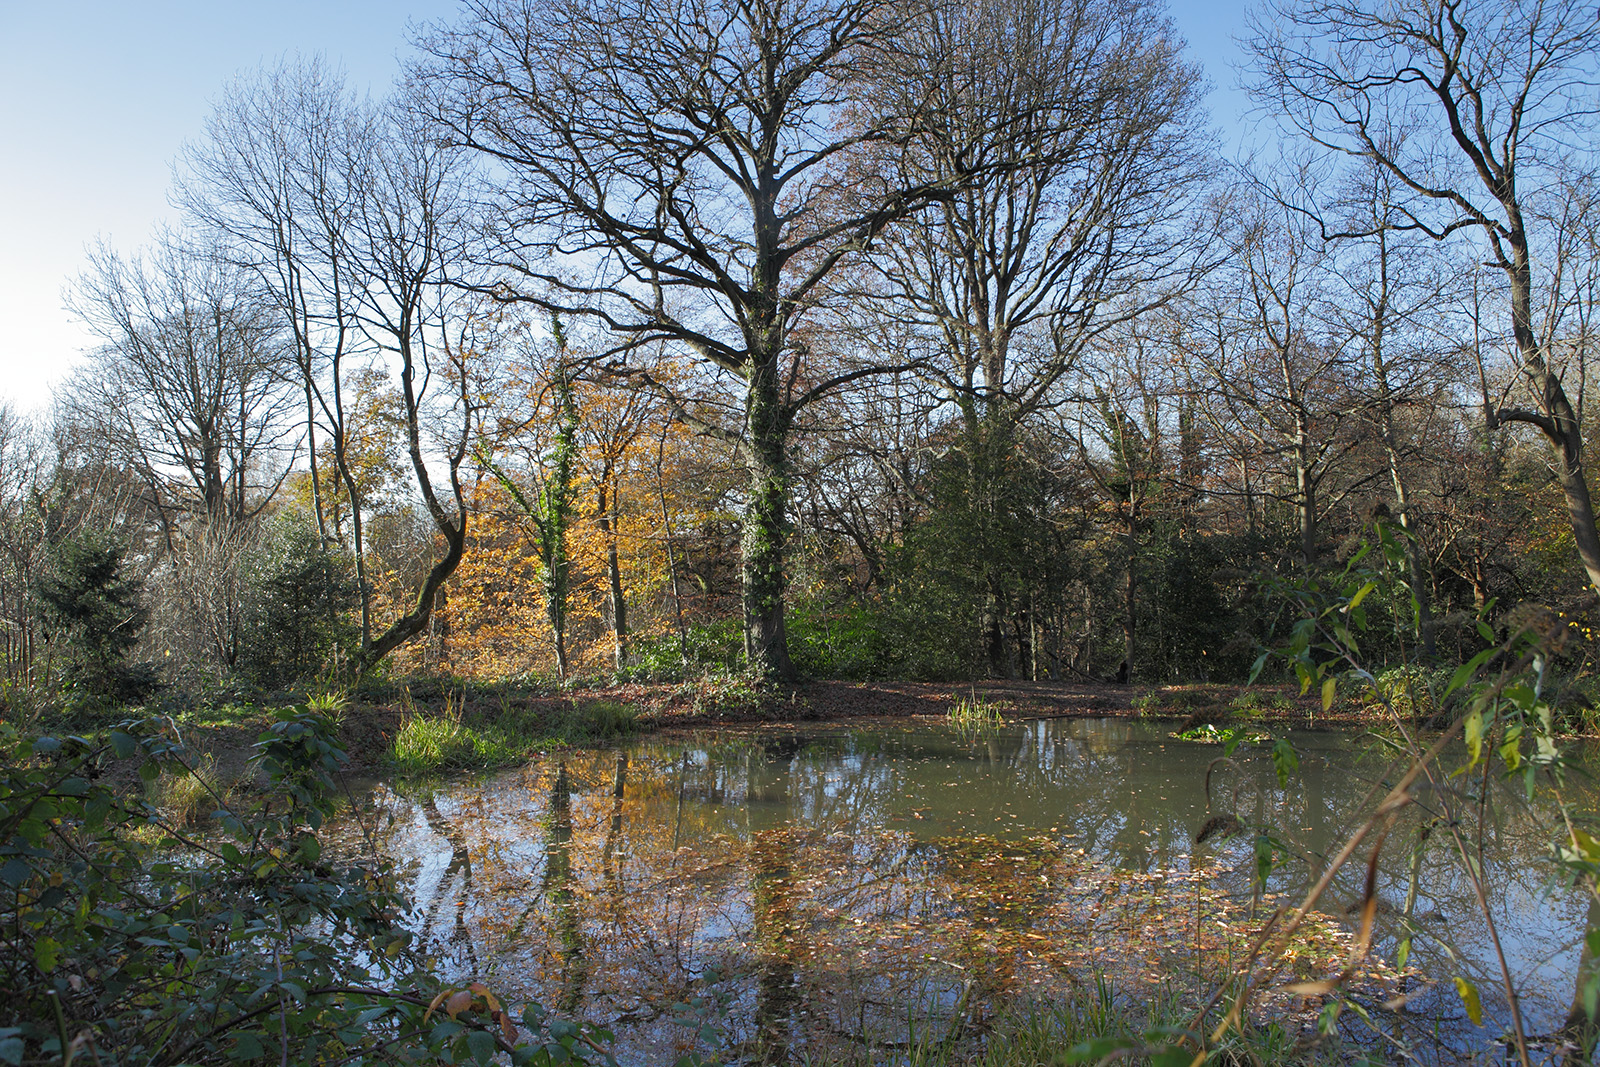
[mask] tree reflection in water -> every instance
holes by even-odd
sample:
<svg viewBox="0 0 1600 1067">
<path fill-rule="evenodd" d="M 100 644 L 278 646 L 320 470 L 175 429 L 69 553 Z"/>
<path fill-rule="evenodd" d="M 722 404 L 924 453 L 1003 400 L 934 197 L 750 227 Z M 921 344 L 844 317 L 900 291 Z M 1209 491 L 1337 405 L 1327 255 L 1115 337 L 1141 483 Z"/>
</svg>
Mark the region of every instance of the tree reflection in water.
<svg viewBox="0 0 1600 1067">
<path fill-rule="evenodd" d="M 950 1042 L 976 1038 L 994 1013 L 1106 975 L 1133 1000 L 1157 988 L 1197 992 L 1223 976 L 1253 924 L 1252 837 L 1192 843 L 1196 829 L 1219 811 L 1274 830 L 1290 858 L 1268 888 L 1287 893 L 1325 868 L 1329 845 L 1361 817 L 1361 800 L 1387 771 L 1381 751 L 1322 734 L 1300 736 L 1301 774 L 1282 787 L 1264 753 L 1241 752 L 1213 769 L 1208 807 L 1205 774 L 1221 750 L 1173 740 L 1159 724 L 1116 721 L 1037 722 L 964 738 L 939 725 L 641 744 L 625 752 L 584 752 L 417 801 L 386 794 L 395 816 L 383 846 L 399 860 L 413 859 L 424 934 L 453 946 L 451 965 L 617 1030 L 624 1058 L 659 1058 L 692 1045 L 697 1027 L 674 1022 L 674 1006 L 706 991 L 707 975 L 720 975 L 722 1053 L 769 1064 L 831 1045 L 878 1051 L 905 1046 L 912 1032 Z M 1547 827 L 1509 794 L 1497 795 L 1487 833 L 1501 860 L 1492 875 L 1502 932 L 1529 987 L 1528 1005 L 1553 1029 L 1570 1007 L 1584 905 L 1550 889 Z M 1408 913 L 1419 930 L 1410 976 L 1373 960 L 1361 987 L 1375 1001 L 1434 978 L 1488 966 L 1468 887 L 1444 861 L 1444 842 L 1421 834 L 1428 815 L 1425 796 L 1390 840 L 1421 842 L 1415 856 L 1400 844 L 1385 855 L 1380 890 L 1391 927 Z M 1344 907 L 1361 893 L 1355 870 L 1291 954 L 1283 979 L 1325 977 L 1342 966 L 1350 941 Z M 1419 997 L 1410 1010 L 1464 1032 L 1458 1004 L 1444 994 Z M 1280 994 L 1264 1011 L 1316 1008 Z M 445 901 L 456 903 L 450 932 L 437 929 Z M 1393 935 L 1379 949 L 1392 961 Z"/>
</svg>

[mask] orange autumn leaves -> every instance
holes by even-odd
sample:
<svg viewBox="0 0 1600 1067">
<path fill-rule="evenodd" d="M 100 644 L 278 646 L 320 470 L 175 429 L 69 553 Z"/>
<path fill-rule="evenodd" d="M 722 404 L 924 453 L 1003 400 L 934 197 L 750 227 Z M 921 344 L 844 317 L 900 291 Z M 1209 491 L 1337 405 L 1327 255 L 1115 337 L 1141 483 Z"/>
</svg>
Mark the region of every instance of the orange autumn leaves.
<svg viewBox="0 0 1600 1067">
<path fill-rule="evenodd" d="M 658 641 L 699 616 L 711 591 L 689 571 L 701 531 L 722 517 L 718 473 L 727 462 L 672 419 L 665 407 L 647 393 L 586 380 L 575 382 L 578 456 L 574 468 L 572 519 L 565 538 L 570 570 L 566 624 L 569 665 L 578 674 L 608 669 L 615 658 L 608 557 L 615 550 L 630 648 Z M 546 614 L 537 528 L 510 493 L 487 469 L 479 474 L 467 504 L 473 513 L 463 562 L 442 592 L 428 640 L 395 654 L 397 670 L 423 669 L 472 678 L 509 678 L 555 674 L 555 640 Z M 519 424 L 503 425 L 492 447 L 493 461 L 527 499 L 538 501 L 551 432 L 545 413 L 547 382 L 537 377 L 526 385 L 530 414 Z"/>
</svg>

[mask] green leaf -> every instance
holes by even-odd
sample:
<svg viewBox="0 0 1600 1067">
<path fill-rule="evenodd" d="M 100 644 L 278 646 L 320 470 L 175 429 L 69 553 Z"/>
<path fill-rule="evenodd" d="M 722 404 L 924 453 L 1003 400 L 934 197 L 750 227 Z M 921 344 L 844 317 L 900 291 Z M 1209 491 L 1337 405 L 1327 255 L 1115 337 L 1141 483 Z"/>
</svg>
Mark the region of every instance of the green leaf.
<svg viewBox="0 0 1600 1067">
<path fill-rule="evenodd" d="M 30 878 L 32 871 L 31 866 L 21 859 L 13 858 L 0 867 L 0 882 L 12 887 L 18 887 Z"/>
<path fill-rule="evenodd" d="M 1151 1067 L 1189 1067 L 1195 1058 L 1195 1054 L 1179 1045 L 1170 1045 L 1158 1051 L 1153 1051 L 1150 1056 Z"/>
<path fill-rule="evenodd" d="M 1451 680 L 1446 689 L 1444 696 L 1452 694 L 1468 684 L 1487 660 L 1499 650 L 1492 648 L 1480 652 L 1459 666 L 1453 674 Z"/>
<path fill-rule="evenodd" d="M 299 850 L 300 861 L 307 865 L 315 864 L 321 856 L 321 844 L 315 836 L 307 835 L 300 841 Z"/>
<path fill-rule="evenodd" d="M 1589 976 L 1582 989 L 1583 1004 L 1588 1019 L 1593 1020 L 1600 1009 L 1600 971 Z M 1591 959 L 1600 956 L 1600 930 L 1592 929 L 1586 935 L 1586 946 Z"/>
<path fill-rule="evenodd" d="M 1099 1061 L 1117 1052 L 1138 1048 L 1138 1043 L 1128 1038 L 1115 1038 L 1103 1037 L 1080 1043 L 1065 1052 L 1059 1061 L 1066 1064 L 1075 1064 Z"/>
<path fill-rule="evenodd" d="M 1573 863 L 1600 864 L 1600 842 L 1581 828 L 1572 827 L 1570 842 L 1561 849 L 1563 859 Z"/>
<path fill-rule="evenodd" d="M 114 730 L 109 734 L 109 740 L 116 757 L 125 759 L 132 757 L 138 750 L 139 745 L 137 739 L 124 731 Z"/>
<path fill-rule="evenodd" d="M 1285 739 L 1278 739 L 1274 744 L 1272 751 L 1272 760 L 1281 786 L 1287 787 L 1290 776 L 1298 771 L 1299 767 L 1298 757 L 1292 745 Z"/>
<path fill-rule="evenodd" d="M 1271 840 L 1264 834 L 1258 834 L 1255 841 L 1256 871 L 1257 881 L 1261 886 L 1265 885 L 1273 867 L 1274 851 Z"/>
<path fill-rule="evenodd" d="M 104 789 L 96 789 L 90 796 L 85 807 L 86 829 L 93 830 L 102 827 L 111 810 L 112 800 L 110 792 Z"/>
<path fill-rule="evenodd" d="M 1321 698 L 1322 708 L 1325 713 L 1330 710 L 1336 694 L 1336 676 L 1330 676 L 1324 680 L 1321 689 Z"/>
<path fill-rule="evenodd" d="M 253 1062 L 262 1060 L 266 1056 L 266 1051 L 258 1037 L 250 1033 L 242 1033 L 237 1036 L 233 1047 L 230 1053 L 230 1058 L 244 1062 Z"/>
<path fill-rule="evenodd" d="M 0 1062 L 18 1066 L 22 1063 L 25 1050 L 20 1028 L 0 1028 Z"/>
<path fill-rule="evenodd" d="M 59 961 L 61 945 L 50 936 L 41 936 L 34 944 L 34 961 L 41 971 L 48 973 L 55 969 Z"/>
<path fill-rule="evenodd" d="M 1397 969 L 1404 969 L 1410 953 L 1412 944 L 1412 940 L 1409 936 L 1401 940 L 1397 946 L 1396 961 L 1396 965 Z"/>
<path fill-rule="evenodd" d="M 1466 979 L 1460 976 L 1456 976 L 1453 981 L 1469 1018 L 1474 1025 L 1481 1026 L 1483 1019 L 1482 1005 L 1477 991 L 1474 985 Z"/>
<path fill-rule="evenodd" d="M 473 1030 L 468 1033 L 466 1038 L 469 1049 L 476 1062 L 480 1064 L 489 1064 L 497 1049 L 496 1043 L 492 1035 L 482 1030 Z"/>
</svg>

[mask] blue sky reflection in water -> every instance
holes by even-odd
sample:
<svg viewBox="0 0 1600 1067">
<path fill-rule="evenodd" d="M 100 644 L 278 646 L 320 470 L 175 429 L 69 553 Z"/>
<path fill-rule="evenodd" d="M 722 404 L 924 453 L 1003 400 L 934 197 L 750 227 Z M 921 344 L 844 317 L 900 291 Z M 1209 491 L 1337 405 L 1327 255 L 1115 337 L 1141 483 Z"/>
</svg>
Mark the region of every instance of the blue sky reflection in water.
<svg viewBox="0 0 1600 1067">
<path fill-rule="evenodd" d="M 1267 828 L 1290 850 L 1270 885 L 1279 894 L 1303 887 L 1356 821 L 1372 786 L 1394 770 L 1379 743 L 1320 733 L 1297 733 L 1301 772 L 1282 788 L 1264 746 L 1216 764 L 1221 748 L 1170 738 L 1171 725 L 1125 720 L 1057 720 L 965 734 L 943 724 L 750 734 L 707 741 L 648 741 L 627 750 L 625 798 L 612 797 L 617 752 L 574 752 L 518 772 L 401 795 L 377 791 L 383 845 L 397 860 L 417 903 L 416 921 L 451 968 L 617 1029 L 624 1059 L 655 1059 L 686 1036 L 662 1011 L 693 993 L 708 966 L 723 973 L 724 1025 L 734 1054 L 775 1038 L 802 1050 L 842 1041 L 903 1042 L 907 1013 L 940 1026 L 1064 989 L 1103 968 L 1127 997 L 1210 984 L 1260 921 L 1251 915 L 1252 834 L 1195 846 L 1194 833 L 1215 813 Z M 1379 946 L 1355 989 L 1371 1003 L 1422 989 L 1397 1022 L 1482 1050 L 1500 1029 L 1505 1008 L 1482 920 L 1442 831 L 1425 844 L 1410 975 L 1394 973 L 1394 929 L 1406 896 L 1410 848 L 1428 815 L 1426 795 L 1391 830 L 1382 863 Z M 1558 1026 L 1572 1000 L 1584 904 L 1555 881 L 1547 813 L 1496 785 L 1485 830 L 1491 903 L 1535 1033 Z M 1356 863 L 1340 880 L 1277 983 L 1332 976 L 1346 959 L 1363 870 Z M 1450 983 L 1455 957 L 1485 996 L 1486 1029 L 1471 1027 Z M 1289 1011 L 1293 998 L 1276 995 L 1266 1010 Z M 1210 812 L 1203 783 L 1212 766 Z"/>
</svg>

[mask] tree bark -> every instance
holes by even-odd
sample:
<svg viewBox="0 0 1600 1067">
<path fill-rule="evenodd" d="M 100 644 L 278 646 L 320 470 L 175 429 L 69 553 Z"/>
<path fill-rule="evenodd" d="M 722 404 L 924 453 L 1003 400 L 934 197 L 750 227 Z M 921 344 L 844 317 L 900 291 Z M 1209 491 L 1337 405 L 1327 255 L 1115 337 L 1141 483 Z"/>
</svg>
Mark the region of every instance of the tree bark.
<svg viewBox="0 0 1600 1067">
<path fill-rule="evenodd" d="M 787 679 L 795 674 L 788 651 L 784 610 L 787 579 L 784 563 L 790 473 L 787 452 L 788 413 L 779 396 L 776 356 L 753 361 L 746 400 L 747 419 L 745 449 L 751 484 L 742 533 L 742 586 L 746 662 L 764 678 Z"/>
<path fill-rule="evenodd" d="M 627 633 L 626 608 L 621 579 L 617 538 L 619 517 L 618 494 L 614 484 L 614 472 L 608 468 L 602 476 L 597 505 L 598 525 L 606 542 L 609 612 L 614 644 L 614 667 L 620 671 L 625 665 L 627 654 Z"/>
</svg>

